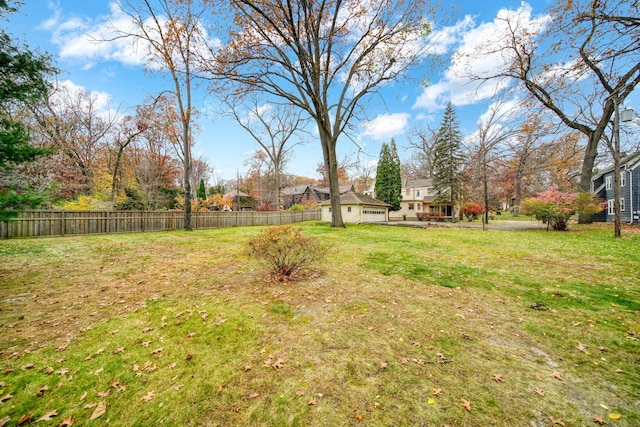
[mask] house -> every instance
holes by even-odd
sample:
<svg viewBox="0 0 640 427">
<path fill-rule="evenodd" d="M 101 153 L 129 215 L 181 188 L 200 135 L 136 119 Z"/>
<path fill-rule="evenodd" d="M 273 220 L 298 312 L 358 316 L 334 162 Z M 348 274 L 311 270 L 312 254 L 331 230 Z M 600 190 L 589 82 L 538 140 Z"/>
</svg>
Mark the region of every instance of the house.
<svg viewBox="0 0 640 427">
<path fill-rule="evenodd" d="M 298 186 L 284 188 L 282 191 L 283 208 L 286 209 L 290 208 L 293 204 L 299 204 L 307 206 L 312 205 L 316 205 L 322 202 L 330 199 L 330 194 L 329 187 L 316 187 L 309 185 L 300 185 Z M 343 194 L 355 191 L 353 185 L 344 185 L 339 187 L 340 194 Z"/>
<path fill-rule="evenodd" d="M 437 203 L 434 201 L 435 197 L 435 192 L 430 179 L 406 179 L 402 181 L 402 195 L 401 208 L 397 211 L 391 211 L 389 214 L 389 220 L 416 220 L 418 212 L 428 212 L 430 216 L 443 219 L 452 218 L 453 212 L 453 208 L 450 204 L 444 203 Z"/>
<path fill-rule="evenodd" d="M 243 192 L 238 190 L 233 190 L 223 195 L 224 199 L 231 199 L 232 203 L 231 210 L 236 211 L 248 211 L 252 210 L 257 206 L 257 202 L 254 198 Z M 220 210 L 229 210 L 224 207 Z"/>
<path fill-rule="evenodd" d="M 640 151 L 621 159 L 620 168 L 620 210 L 622 222 L 633 222 L 638 223 L 640 214 Z M 605 169 L 593 177 L 591 181 L 591 192 L 607 202 L 607 206 L 605 210 L 592 216 L 592 221 L 613 222 L 615 217 L 614 202 L 614 167 L 612 166 Z"/>
<path fill-rule="evenodd" d="M 370 196 L 360 193 L 348 192 L 340 196 L 342 216 L 345 223 L 359 223 L 382 222 L 388 221 L 388 217 L 390 204 L 377 200 Z M 322 211 L 321 216 L 323 221 L 331 222 L 331 201 L 325 201 L 320 204 Z"/>
</svg>

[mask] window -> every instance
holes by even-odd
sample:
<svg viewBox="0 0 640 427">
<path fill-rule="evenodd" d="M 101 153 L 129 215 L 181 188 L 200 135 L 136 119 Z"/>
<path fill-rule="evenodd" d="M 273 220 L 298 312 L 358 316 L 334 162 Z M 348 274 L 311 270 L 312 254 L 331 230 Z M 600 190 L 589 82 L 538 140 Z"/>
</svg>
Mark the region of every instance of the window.
<svg viewBox="0 0 640 427">
<path fill-rule="evenodd" d="M 612 183 L 612 176 L 610 175 L 605 177 L 605 184 L 606 190 L 611 190 L 613 186 Z"/>
<path fill-rule="evenodd" d="M 410 194 L 410 188 L 406 188 L 405 190 L 405 194 L 408 195 Z"/>
<path fill-rule="evenodd" d="M 417 189 L 419 190 L 416 190 L 416 198 L 420 198 L 421 196 L 421 190 Z"/>
<path fill-rule="evenodd" d="M 620 186 L 622 187 L 626 185 L 626 174 L 623 170 L 621 173 L 620 171 Z"/>
<path fill-rule="evenodd" d="M 620 210 L 621 212 L 625 211 L 625 200 L 624 198 L 620 198 Z"/>
<path fill-rule="evenodd" d="M 410 210 L 414 210 L 414 203 L 409 203 L 408 205 L 408 209 Z"/>
<path fill-rule="evenodd" d="M 347 212 L 350 213 L 351 213 L 352 209 L 353 208 L 349 206 L 348 208 L 347 206 Z"/>
<path fill-rule="evenodd" d="M 607 201 L 608 213 L 610 215 L 614 215 L 615 213 L 614 205 L 614 201 L 615 200 L 611 199 Z"/>
<path fill-rule="evenodd" d="M 418 203 L 417 208 L 418 211 L 422 211 L 422 207 L 423 207 L 422 203 Z"/>
</svg>

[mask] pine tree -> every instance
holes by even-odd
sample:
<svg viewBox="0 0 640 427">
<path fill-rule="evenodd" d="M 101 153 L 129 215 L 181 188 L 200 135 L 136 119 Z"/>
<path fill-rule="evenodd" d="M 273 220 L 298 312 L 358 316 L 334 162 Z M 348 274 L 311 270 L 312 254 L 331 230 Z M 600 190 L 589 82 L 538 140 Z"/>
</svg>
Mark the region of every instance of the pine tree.
<svg viewBox="0 0 640 427">
<path fill-rule="evenodd" d="M 389 145 L 383 143 L 381 149 L 376 175 L 375 189 L 375 195 L 377 199 L 383 201 L 392 205 L 391 210 L 399 210 L 402 198 L 401 191 L 401 167 L 396 145 L 393 139 Z"/>
<path fill-rule="evenodd" d="M 203 179 L 201 179 L 199 185 L 197 192 L 197 197 L 200 199 L 204 200 L 207 198 L 206 193 L 206 189 L 205 184 Z"/>
<path fill-rule="evenodd" d="M 435 192 L 435 201 L 440 202 L 449 203 L 454 210 L 461 193 L 462 185 L 460 171 L 464 161 L 464 157 L 462 153 L 462 136 L 456 116 L 450 101 L 447 106 L 440 126 L 437 133 L 434 145 L 434 170 L 432 176 L 432 182 Z M 455 211 L 453 215 L 455 219 Z"/>
</svg>

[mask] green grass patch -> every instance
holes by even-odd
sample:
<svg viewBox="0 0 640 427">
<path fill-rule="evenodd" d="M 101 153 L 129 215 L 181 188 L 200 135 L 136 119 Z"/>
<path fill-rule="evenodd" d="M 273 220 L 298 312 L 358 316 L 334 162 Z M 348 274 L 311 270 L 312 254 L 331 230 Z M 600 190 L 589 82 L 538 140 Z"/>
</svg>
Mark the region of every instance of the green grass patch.
<svg viewBox="0 0 640 427">
<path fill-rule="evenodd" d="M 54 409 L 58 415 L 37 425 L 57 425 L 70 418 L 75 425 L 253 425 L 257 426 L 398 425 L 551 425 L 551 417 L 570 425 L 593 425 L 594 416 L 618 426 L 640 425 L 637 397 L 640 393 L 640 294 L 637 288 L 640 235 L 625 233 L 623 239 L 612 239 L 610 230 L 580 226 L 567 233 L 539 231 L 486 231 L 467 229 L 358 226 L 335 230 L 323 223 L 306 223 L 302 229 L 331 247 L 326 260 L 293 283 L 264 282 L 265 269 L 247 256 L 246 245 L 262 228 L 246 228 L 124 235 L 0 241 L 0 399 L 0 419 L 12 426 L 31 413 L 33 422 Z M 91 417 L 100 403 L 106 405 L 105 414 L 92 421 Z M 609 419 L 609 414 L 621 414 L 618 420 Z"/>
</svg>

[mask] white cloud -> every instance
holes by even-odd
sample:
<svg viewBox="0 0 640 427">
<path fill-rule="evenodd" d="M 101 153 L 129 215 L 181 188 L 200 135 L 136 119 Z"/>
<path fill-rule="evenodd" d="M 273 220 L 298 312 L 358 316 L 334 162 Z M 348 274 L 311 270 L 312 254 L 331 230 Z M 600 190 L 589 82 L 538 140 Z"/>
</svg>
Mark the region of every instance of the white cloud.
<svg viewBox="0 0 640 427">
<path fill-rule="evenodd" d="M 362 135 L 364 136 L 368 136 L 375 140 L 382 140 L 389 139 L 397 135 L 403 134 L 408 124 L 408 121 L 411 116 L 406 113 L 396 113 L 392 114 L 383 114 L 370 121 L 363 123 L 362 127 L 364 128 Z"/>
<path fill-rule="evenodd" d="M 511 60 L 509 52 L 498 48 L 506 43 L 509 32 L 506 22 L 511 22 L 518 31 L 529 38 L 529 42 L 533 43 L 536 34 L 543 29 L 549 18 L 547 15 L 537 16 L 532 16 L 532 7 L 524 1 L 517 10 L 500 9 L 494 20 L 473 27 L 473 21 L 467 16 L 463 29 L 471 28 L 458 37 L 459 46 L 453 54 L 449 68 L 445 71 L 444 76 L 439 82 L 425 88 L 414 104 L 414 108 L 424 109 L 431 112 L 441 109 L 450 101 L 456 106 L 470 105 L 492 97 L 509 85 L 508 81 L 499 79 L 487 81 L 473 80 L 471 76 L 488 76 L 494 74 L 497 68 L 506 64 Z"/>
<path fill-rule="evenodd" d="M 128 34 L 140 34 L 140 30 L 132 18 L 121 9 L 116 2 L 111 2 L 109 6 L 109 13 L 95 18 L 85 17 L 64 17 L 58 6 L 49 6 L 55 8 L 53 17 L 42 23 L 39 27 L 52 31 L 52 42 L 59 46 L 61 58 L 76 60 L 82 63 L 82 68 L 86 70 L 92 67 L 100 61 L 113 61 L 132 66 L 147 66 L 154 69 L 162 68 L 160 64 L 155 64 L 149 60 L 149 43 L 138 38 L 121 36 Z M 219 46 L 219 41 L 208 36 L 203 27 L 199 29 L 211 46 Z M 158 32 L 151 30 L 155 25 L 151 20 L 147 19 L 150 35 Z M 163 18 L 159 17 L 160 25 L 165 24 Z"/>
</svg>

